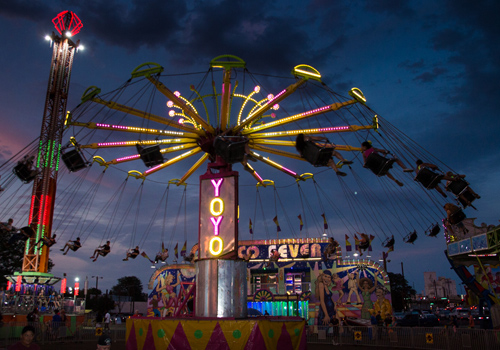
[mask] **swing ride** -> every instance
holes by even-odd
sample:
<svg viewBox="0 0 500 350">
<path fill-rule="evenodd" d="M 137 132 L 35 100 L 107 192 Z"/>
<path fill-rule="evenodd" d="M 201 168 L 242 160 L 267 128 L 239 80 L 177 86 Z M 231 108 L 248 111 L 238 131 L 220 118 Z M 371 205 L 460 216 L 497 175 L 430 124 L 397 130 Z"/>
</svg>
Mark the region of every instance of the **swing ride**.
<svg viewBox="0 0 500 350">
<path fill-rule="evenodd" d="M 96 168 L 104 169 L 86 192 L 83 199 L 65 208 L 81 215 L 71 215 L 71 220 L 78 220 L 73 236 L 89 237 L 108 210 L 113 211 L 100 243 L 110 240 L 111 247 L 120 238 L 126 220 L 118 218 L 129 177 L 142 181 L 122 217 L 134 217 L 129 248 L 139 247 L 144 250 L 161 206 L 168 201 L 169 185 L 184 186 L 182 200 L 186 219 L 186 188 L 195 173 L 200 173 L 199 228 L 198 246 L 188 263 L 195 261 L 200 285 L 208 285 L 204 300 L 199 290 L 196 297 L 197 316 L 245 315 L 248 286 L 254 297 L 271 298 L 267 290 L 253 288 L 254 276 L 248 271 L 261 269 L 269 263 L 279 280 L 274 294 L 290 295 L 283 277 L 294 268 L 314 283 L 323 270 L 335 270 L 343 286 L 355 272 L 361 278 L 368 278 L 373 286 L 381 285 L 389 296 L 388 278 L 383 268 L 367 259 L 346 259 L 340 246 L 324 262 L 322 252 L 327 248 L 328 238 L 339 234 L 328 228 L 327 218 L 352 238 L 359 232 L 369 232 L 374 237 L 358 245 L 366 251 L 379 241 L 384 248 L 393 249 L 399 234 L 403 242 L 411 244 L 417 242 L 417 230 L 425 231 L 427 236 L 434 237 L 438 235 L 444 200 L 436 191 L 422 191 L 417 183 L 427 190 L 438 188 L 445 175 L 427 168 L 418 171 L 415 178 L 408 171 L 395 170 L 393 176 L 388 173 L 396 159 L 409 166 L 421 158 L 438 164 L 458 179 L 449 181 L 445 189 L 455 195 L 457 204 L 465 210 L 478 197 L 458 174 L 420 147 L 368 107 L 361 89 L 352 88 L 346 97 L 333 92 L 323 81 L 320 72 L 308 65 L 299 65 L 293 68 L 291 76 L 273 79 L 249 72 L 243 60 L 230 54 L 213 58 L 199 85 L 189 84 L 192 77 L 178 74 L 164 74 L 165 69 L 156 63 L 146 63 L 137 67 L 123 86 L 110 93 L 102 94 L 100 88 L 90 87 L 83 94 L 80 105 L 66 115 L 60 129 L 72 134 L 60 154 L 67 171 L 77 173 L 80 182 Z M 248 175 L 239 177 L 233 166 L 243 168 L 257 184 L 257 193 L 272 188 L 275 196 L 274 209 L 271 200 L 261 206 L 263 220 L 257 220 L 257 198 L 255 209 L 253 230 L 268 233 L 265 240 L 239 241 L 238 218 L 249 216 L 247 202 L 239 208 L 238 200 L 243 181 L 248 182 Z M 95 218 L 90 219 L 89 214 L 108 168 L 126 170 L 126 178 Z M 167 189 L 156 208 L 144 235 L 137 238 L 145 183 L 167 184 Z M 227 273 L 227 280 L 221 282 L 246 287 L 232 291 L 230 302 L 220 301 L 224 306 L 233 308 L 230 314 L 211 309 L 208 298 L 216 298 L 209 289 L 214 274 Z M 48 178 L 39 153 L 35 167 L 21 161 L 13 173 L 24 183 Z M 295 207 L 277 205 L 279 182 L 282 187 L 297 186 L 298 200 Z M 373 152 L 364 160 L 358 155 L 367 139 L 397 154 L 392 159 Z M 318 179 L 323 183 L 333 184 L 343 193 L 345 205 L 342 209 L 318 184 Z M 325 142 L 308 142 L 300 155 L 295 151 L 296 139 L 299 134 L 321 136 Z M 265 229 L 257 230 L 264 222 L 265 213 L 273 213 L 277 231 L 275 240 Z M 312 243 L 309 232 L 319 228 L 312 221 L 321 214 L 323 218 L 323 238 Z M 278 215 L 286 218 L 292 239 L 279 237 Z M 173 78 L 190 87 L 184 91 L 171 90 L 161 81 Z M 298 234 L 291 227 L 288 214 L 292 209 L 299 213 L 300 229 Z M 159 255 L 169 256 L 163 242 L 167 217 L 165 209 L 161 240 L 155 239 L 162 247 Z M 326 167 L 346 170 L 347 178 L 336 178 Z M 187 294 L 174 312 L 178 315 L 186 306 L 187 298 L 195 297 L 190 290 Z M 235 279 L 241 277 L 226 272 L 235 269 L 248 277 L 248 284 Z M 346 160 L 331 164 L 333 152 L 339 152 Z M 43 267 L 49 256 L 46 247 L 33 261 L 42 256 Z M 359 316 L 361 307 L 345 307 L 354 316 Z M 50 229 L 38 230 L 37 240 L 49 235 Z M 269 262 L 269 253 L 272 249 L 279 253 L 279 258 Z M 161 269 L 164 281 L 171 273 L 170 266 Z M 311 294 L 312 284 L 308 291 L 292 288 L 293 293 Z M 384 179 L 396 176 L 399 188 Z M 449 222 L 450 228 L 461 223 L 464 217 Z M 55 176 L 51 181 L 51 195 L 55 198 Z M 170 283 L 181 283 L 183 279 L 176 274 Z M 166 181 L 165 174 L 173 174 L 179 178 Z M 143 252 L 143 256 L 153 263 L 157 261 Z M 162 282 L 161 290 L 168 290 L 170 285 Z M 44 212 L 48 202 L 37 206 Z M 35 264 L 29 268 L 36 272 L 40 268 Z M 248 263 L 237 261 L 248 256 Z M 47 150 L 49 141 L 41 141 Z M 375 174 L 366 174 L 363 166 Z M 339 292 L 338 303 L 349 302 L 341 299 Z M 288 192 L 286 203 L 292 203 Z M 169 248 L 175 238 L 170 236 Z M 316 174 L 307 173 L 316 168 Z"/>
</svg>

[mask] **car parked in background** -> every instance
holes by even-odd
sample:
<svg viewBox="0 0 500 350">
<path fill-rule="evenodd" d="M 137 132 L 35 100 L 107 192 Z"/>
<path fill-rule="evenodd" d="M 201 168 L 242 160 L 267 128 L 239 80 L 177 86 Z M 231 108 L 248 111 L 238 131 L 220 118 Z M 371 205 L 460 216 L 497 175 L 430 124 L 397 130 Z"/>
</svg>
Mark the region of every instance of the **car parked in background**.
<svg viewBox="0 0 500 350">
<path fill-rule="evenodd" d="M 405 314 L 402 319 L 397 322 L 397 326 L 402 327 L 435 327 L 440 325 L 440 322 L 437 316 L 430 314 L 422 315 L 418 313 L 413 312 Z"/>
</svg>

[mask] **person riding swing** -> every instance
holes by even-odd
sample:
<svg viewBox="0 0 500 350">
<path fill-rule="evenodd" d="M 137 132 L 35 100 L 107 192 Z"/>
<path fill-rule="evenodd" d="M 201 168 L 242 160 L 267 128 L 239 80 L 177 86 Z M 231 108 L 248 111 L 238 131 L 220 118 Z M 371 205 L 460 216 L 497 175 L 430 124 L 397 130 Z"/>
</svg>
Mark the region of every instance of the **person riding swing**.
<svg viewBox="0 0 500 350">
<path fill-rule="evenodd" d="M 382 149 L 374 148 L 369 141 L 364 141 L 361 145 L 361 149 L 364 161 L 364 167 L 370 169 L 375 175 L 380 176 L 386 176 L 393 181 L 399 186 L 403 186 L 403 183 L 396 179 L 394 177 L 389 171 L 392 167 L 393 163 L 397 163 L 403 170 L 405 172 L 412 172 L 413 170 L 406 167 L 402 162 L 402 161 L 395 157 L 391 158 L 386 158 L 378 153 L 386 155 L 390 152 Z"/>
<path fill-rule="evenodd" d="M 95 262 L 98 258 L 98 256 L 106 256 L 110 251 L 110 241 L 107 241 L 105 245 L 100 246 L 96 249 L 95 250 L 93 254 L 90 258 L 94 260 L 92 261 Z"/>
<path fill-rule="evenodd" d="M 311 136 L 300 133 L 296 138 L 296 148 L 301 157 L 306 159 L 307 161 L 315 166 L 329 166 L 335 171 L 338 176 L 347 176 L 346 172 L 339 171 L 332 157 L 335 157 L 341 160 L 342 164 L 349 165 L 354 162 L 345 160 L 341 154 L 335 150 L 335 146 L 329 142 L 327 138 L 323 137 Z"/>
</svg>

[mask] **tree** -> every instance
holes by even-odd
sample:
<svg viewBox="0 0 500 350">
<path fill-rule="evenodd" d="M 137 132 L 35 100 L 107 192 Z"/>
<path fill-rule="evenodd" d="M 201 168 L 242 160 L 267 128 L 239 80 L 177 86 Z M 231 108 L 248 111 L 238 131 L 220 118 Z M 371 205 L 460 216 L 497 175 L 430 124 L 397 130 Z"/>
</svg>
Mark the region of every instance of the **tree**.
<svg viewBox="0 0 500 350">
<path fill-rule="evenodd" d="M 115 307 L 115 302 L 107 295 L 103 295 L 105 296 L 100 296 L 95 299 L 92 299 L 93 303 L 92 307 L 91 305 L 92 310 L 100 313 L 103 315 L 107 312 L 114 309 Z M 90 306 L 87 305 L 88 309 Z"/>
<path fill-rule="evenodd" d="M 111 292 L 114 295 L 129 297 L 131 298 L 131 301 L 143 301 L 145 300 L 143 296 L 142 290 L 143 288 L 142 283 L 137 277 L 133 276 L 126 276 L 118 279 L 118 284 L 112 287 Z"/>
<path fill-rule="evenodd" d="M 18 241 L 10 245 L 6 245 L 8 241 L 12 234 L 7 234 L 2 232 L 0 235 L 0 286 L 5 286 L 7 283 L 6 275 L 12 275 L 16 272 L 22 272 L 22 267 L 24 255 L 24 249 L 25 245 L 23 241 Z M 54 265 L 51 259 L 49 259 L 48 266 L 49 273 Z"/>
<path fill-rule="evenodd" d="M 408 281 L 404 278 L 402 274 L 388 272 L 388 274 L 390 281 L 391 292 L 392 304 L 394 310 L 404 310 L 406 307 L 411 296 L 415 296 L 416 292 L 410 285 L 409 287 Z"/>
</svg>

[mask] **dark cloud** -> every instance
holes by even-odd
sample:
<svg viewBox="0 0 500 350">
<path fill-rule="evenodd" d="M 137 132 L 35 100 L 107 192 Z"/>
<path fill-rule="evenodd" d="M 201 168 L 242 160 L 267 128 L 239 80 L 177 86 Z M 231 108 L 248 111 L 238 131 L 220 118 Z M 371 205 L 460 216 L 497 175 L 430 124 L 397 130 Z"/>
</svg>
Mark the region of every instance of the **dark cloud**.
<svg viewBox="0 0 500 350">
<path fill-rule="evenodd" d="M 373 1 L 367 0 L 365 7 L 366 9 L 372 12 L 385 14 L 392 15 L 400 17 L 411 17 L 414 15 L 414 11 L 411 7 L 408 0 L 403 1 L 401 0 L 385 0 Z"/>
<path fill-rule="evenodd" d="M 417 71 L 425 67 L 425 64 L 423 59 L 420 59 L 420 60 L 412 62 L 412 61 L 407 60 L 398 64 L 398 67 L 406 69 L 413 72 Z"/>
<path fill-rule="evenodd" d="M 426 72 L 415 77 L 415 80 L 423 83 L 427 83 L 436 81 L 439 77 L 447 72 L 447 70 L 443 68 L 434 68 L 432 71 Z"/>
</svg>

